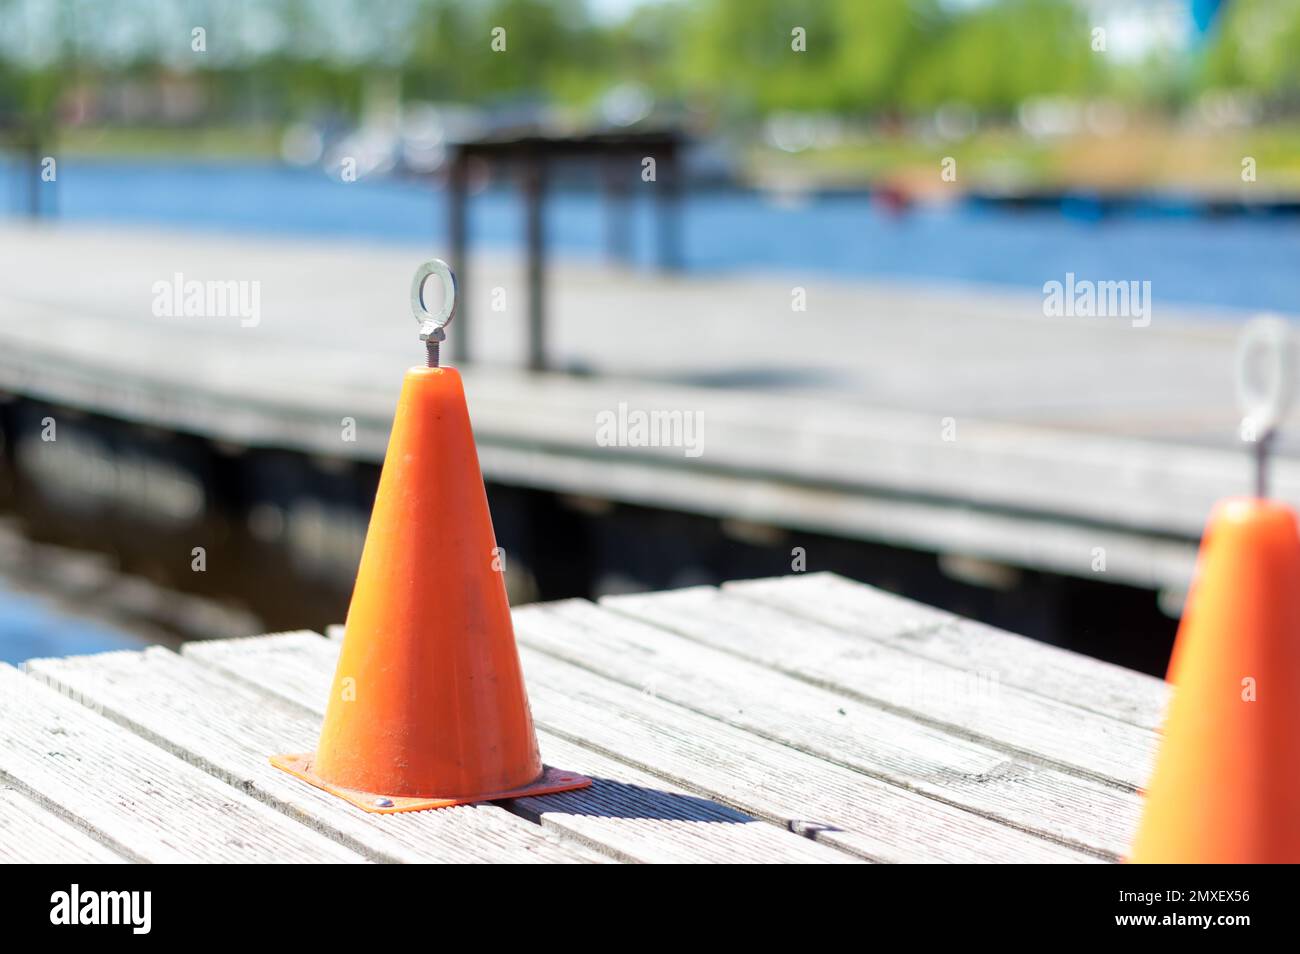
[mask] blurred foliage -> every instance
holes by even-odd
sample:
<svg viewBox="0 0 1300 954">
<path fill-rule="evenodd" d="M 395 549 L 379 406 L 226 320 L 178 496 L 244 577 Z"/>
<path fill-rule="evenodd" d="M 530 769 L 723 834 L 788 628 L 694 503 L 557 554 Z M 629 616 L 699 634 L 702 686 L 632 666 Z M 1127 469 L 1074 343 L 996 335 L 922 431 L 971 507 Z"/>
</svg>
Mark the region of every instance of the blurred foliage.
<svg viewBox="0 0 1300 954">
<path fill-rule="evenodd" d="M 960 9 L 931 0 L 827 0 L 799 14 L 798 5 L 774 0 L 712 0 L 687 20 L 681 68 L 692 89 L 738 95 L 757 109 L 817 109 L 851 114 L 925 109 L 957 101 L 986 112 L 1007 112 L 1028 95 L 1089 92 L 1096 87 L 1099 67 L 1088 46 L 1089 26 L 1078 10 L 1062 0 L 1011 0 Z M 791 23 L 807 29 L 807 53 L 791 55 Z"/>
<path fill-rule="evenodd" d="M 1209 86 L 1242 88 L 1266 94 L 1275 101 L 1293 104 L 1300 98 L 1300 29 L 1300 0 L 1233 0 L 1224 11 L 1215 42 L 1207 54 L 1203 80 Z"/>
<path fill-rule="evenodd" d="M 1233 0 L 1207 42 L 1183 62 L 1115 62 L 1090 50 L 1091 25 L 1083 8 L 1067 0 L 665 0 L 636 5 L 617 23 L 593 17 L 583 0 L 386 0 L 0 0 L 0 113 L 48 119 L 67 89 L 185 77 L 202 84 L 205 123 L 282 122 L 321 112 L 356 117 L 377 82 L 407 98 L 504 105 L 552 102 L 582 108 L 618 82 L 636 81 L 653 90 L 660 101 L 680 102 L 726 117 L 749 118 L 784 110 L 824 111 L 854 117 L 916 114 L 958 102 L 986 116 L 1008 116 L 1027 96 L 1106 96 L 1144 105 L 1179 109 L 1211 87 L 1246 89 L 1268 103 L 1293 108 L 1300 93 L 1300 0 Z M 200 25 L 207 30 L 205 53 L 191 50 L 191 30 Z M 491 49 L 492 29 L 506 28 L 506 53 Z M 806 30 L 806 53 L 791 50 L 793 28 Z"/>
</svg>

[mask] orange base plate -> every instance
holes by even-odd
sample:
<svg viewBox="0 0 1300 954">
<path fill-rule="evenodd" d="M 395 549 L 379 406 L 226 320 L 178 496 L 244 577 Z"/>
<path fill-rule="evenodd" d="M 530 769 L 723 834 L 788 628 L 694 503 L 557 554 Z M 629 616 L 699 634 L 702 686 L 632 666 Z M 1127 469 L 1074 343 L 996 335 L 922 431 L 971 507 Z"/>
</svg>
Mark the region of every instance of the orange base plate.
<svg viewBox="0 0 1300 954">
<path fill-rule="evenodd" d="M 545 766 L 542 775 L 530 784 L 506 791 L 451 798 L 387 795 L 348 788 L 329 783 L 313 771 L 314 753 L 272 755 L 270 761 L 272 765 L 345 800 L 368 812 L 375 813 L 391 813 L 434 809 L 479 802 L 549 794 L 584 788 L 592 784 L 591 779 L 574 773 Z"/>
</svg>

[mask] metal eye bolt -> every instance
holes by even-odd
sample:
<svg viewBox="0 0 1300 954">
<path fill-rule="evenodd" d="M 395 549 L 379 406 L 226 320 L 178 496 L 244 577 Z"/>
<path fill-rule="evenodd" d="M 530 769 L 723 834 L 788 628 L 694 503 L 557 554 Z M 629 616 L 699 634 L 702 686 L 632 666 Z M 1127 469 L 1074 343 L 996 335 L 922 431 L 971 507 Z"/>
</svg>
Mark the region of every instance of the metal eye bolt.
<svg viewBox="0 0 1300 954">
<path fill-rule="evenodd" d="M 1277 429 L 1288 411 L 1294 395 L 1296 372 L 1296 346 L 1290 325 L 1282 319 L 1270 316 L 1256 319 L 1247 324 L 1238 342 L 1236 368 L 1236 386 L 1238 402 L 1243 412 L 1242 437 L 1255 443 L 1256 473 L 1256 496 L 1261 499 L 1267 496 L 1267 472 L 1268 458 Z"/>
<path fill-rule="evenodd" d="M 439 343 L 446 339 L 444 328 L 454 319 L 457 303 L 457 290 L 454 272 L 446 262 L 440 259 L 432 259 L 423 263 L 417 268 L 411 287 L 411 302 L 412 312 L 420 326 L 419 338 L 426 343 L 428 367 L 439 367 Z M 443 288 L 442 306 L 436 314 L 429 311 L 424 300 L 424 287 L 427 280 L 435 275 L 441 280 Z"/>
</svg>

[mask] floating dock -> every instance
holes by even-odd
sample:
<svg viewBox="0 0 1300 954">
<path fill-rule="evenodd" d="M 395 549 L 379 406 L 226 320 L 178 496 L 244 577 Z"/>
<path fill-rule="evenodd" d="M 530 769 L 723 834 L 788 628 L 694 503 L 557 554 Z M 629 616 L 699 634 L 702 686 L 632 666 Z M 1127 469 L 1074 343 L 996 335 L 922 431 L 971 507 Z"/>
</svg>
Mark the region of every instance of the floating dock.
<svg viewBox="0 0 1300 954">
<path fill-rule="evenodd" d="M 1239 440 L 1231 371 L 1239 316 L 1165 307 L 1157 288 L 1149 326 L 1121 318 L 1047 318 L 1041 295 L 851 283 L 811 276 L 663 277 L 576 263 L 558 264 L 550 282 L 548 362 L 563 372 L 524 371 L 527 278 L 518 262 L 487 256 L 473 263 L 467 324 L 450 332 L 472 335 L 475 364 L 463 369 L 485 476 L 490 482 L 850 539 L 1180 593 L 1190 581 L 1196 542 L 1214 499 L 1251 488 L 1251 459 Z M 0 389 L 24 401 L 200 438 L 224 449 L 285 448 L 325 461 L 381 461 L 402 368 L 421 361 L 406 300 L 410 270 L 428 249 L 77 226 L 8 224 L 0 227 L 6 274 L 0 292 Z M 698 426 L 698 446 L 638 446 L 634 434 L 612 444 L 598 436 L 601 425 L 639 413 L 687 416 Z M 36 440 L 39 417 L 13 439 L 16 464 L 52 481 L 84 479 L 70 494 L 93 492 L 94 472 Z M 236 284 L 250 299 L 231 299 L 224 314 L 176 315 L 174 289 L 188 282 Z M 163 474 L 137 502 L 185 515 L 192 493 Z M 1283 444 L 1273 470 L 1276 497 L 1300 504 L 1300 467 Z"/>
<path fill-rule="evenodd" d="M 590 601 L 574 600 L 516 608 L 514 624 L 544 760 L 593 777 L 593 787 L 562 794 L 395 815 L 366 813 L 271 767 L 269 753 L 313 748 L 336 662 L 340 640 L 306 632 L 187 644 L 180 654 L 162 648 L 28 662 L 25 673 L 0 666 L 0 861 L 278 862 L 1107 862 L 1125 855 L 1137 820 L 1169 690 L 1163 681 L 983 626 L 828 574 L 807 575 Z"/>
</svg>

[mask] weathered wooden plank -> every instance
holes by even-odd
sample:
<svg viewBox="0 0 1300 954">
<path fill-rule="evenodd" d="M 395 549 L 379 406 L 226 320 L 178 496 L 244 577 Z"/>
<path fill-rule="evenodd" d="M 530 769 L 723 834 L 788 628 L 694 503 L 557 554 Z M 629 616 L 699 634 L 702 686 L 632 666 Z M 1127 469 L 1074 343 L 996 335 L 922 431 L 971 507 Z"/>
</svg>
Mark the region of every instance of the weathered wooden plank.
<svg viewBox="0 0 1300 954">
<path fill-rule="evenodd" d="M 625 762 L 629 762 L 677 784 L 862 857 L 880 861 L 983 862 L 1093 860 L 1076 851 L 736 729 L 644 692 L 593 674 L 567 662 L 521 647 L 529 694 L 545 752 L 565 737 Z M 187 644 L 185 652 L 234 669 L 244 678 L 264 681 L 317 712 L 327 693 L 338 647 L 298 633 L 240 643 L 237 653 L 233 641 Z M 515 610 L 517 619 L 528 616 L 531 610 Z M 627 777 L 610 769 L 609 777 Z"/>
<path fill-rule="evenodd" d="M 1005 670 L 967 670 L 912 654 L 882 642 L 864 639 L 780 609 L 707 587 L 694 587 L 670 592 L 609 597 L 601 601 L 603 606 L 810 682 L 1015 754 L 1135 789 L 1146 783 L 1158 741 L 1157 732 L 1008 685 Z"/>
<path fill-rule="evenodd" d="M 271 753 L 308 751 L 315 747 L 318 720 L 296 707 L 161 647 L 139 652 L 116 652 L 89 656 L 33 660 L 26 664 L 30 674 L 198 768 L 375 861 L 467 863 L 476 862 L 569 862 L 587 859 L 587 852 L 575 853 L 531 823 L 492 805 L 469 805 L 428 812 L 381 815 L 361 812 L 323 791 L 282 773 L 267 762 Z"/>
<path fill-rule="evenodd" d="M 545 826 L 622 860 L 649 862 L 764 861 L 841 862 L 854 860 L 839 852 L 764 823 L 735 810 L 686 793 L 653 776 L 543 731 L 538 735 L 546 761 L 589 775 L 595 780 L 591 789 L 513 801 L 524 817 L 537 818 Z M 207 641 L 183 646 L 185 656 L 221 670 L 314 714 L 308 721 L 314 724 L 323 712 L 338 650 L 338 642 L 300 632 L 257 639 Z"/>
<path fill-rule="evenodd" d="M 725 583 L 724 591 L 773 606 L 864 638 L 880 641 L 931 660 L 968 669 L 1000 672 L 1004 683 L 1147 728 L 1159 728 L 1169 696 L 1168 684 L 1156 678 L 936 610 L 918 603 L 827 573 Z"/>
<path fill-rule="evenodd" d="M 0 864 L 55 864 L 122 863 L 125 859 L 81 830 L 11 787 L 0 786 Z"/>
<path fill-rule="evenodd" d="M 358 854 L 273 810 L 4 664 L 0 664 L 0 779 L 44 806 L 77 820 L 78 825 L 128 859 L 159 862 L 353 862 L 363 860 Z"/>
<path fill-rule="evenodd" d="M 516 632 L 520 642 L 633 686 L 645 687 L 670 700 L 743 729 L 905 787 L 1077 847 L 1116 858 L 1128 845 L 1141 804 L 1137 794 L 1001 752 L 988 746 L 845 697 L 580 600 L 530 606 L 516 612 Z"/>
</svg>

